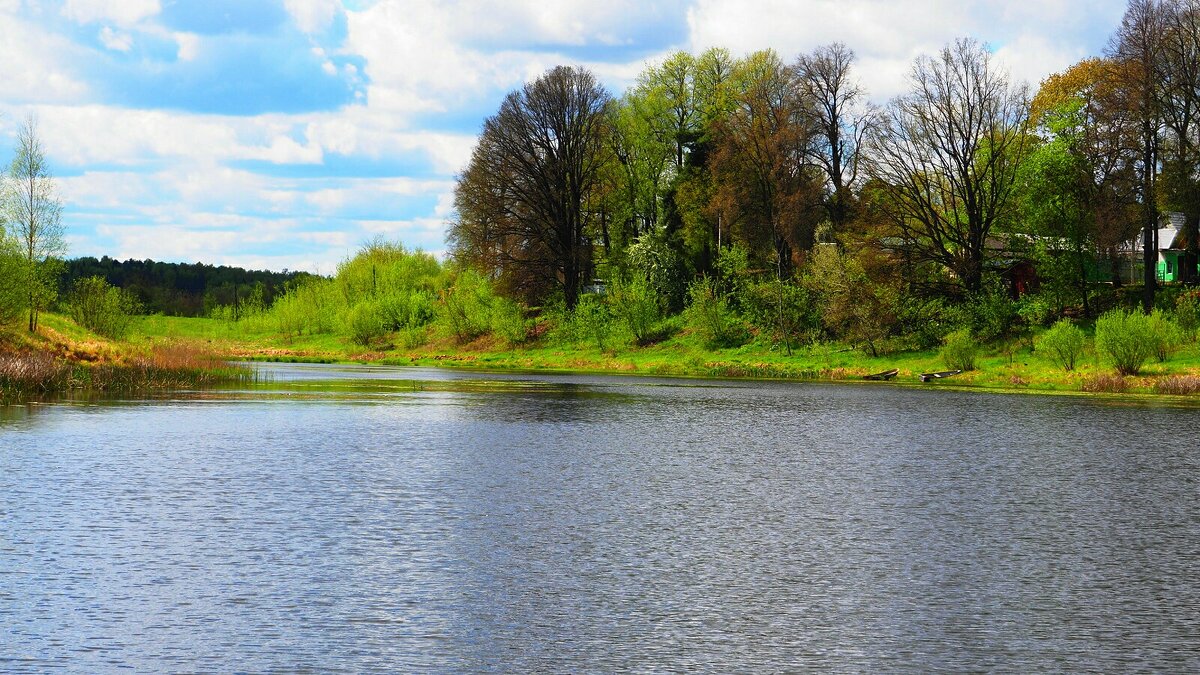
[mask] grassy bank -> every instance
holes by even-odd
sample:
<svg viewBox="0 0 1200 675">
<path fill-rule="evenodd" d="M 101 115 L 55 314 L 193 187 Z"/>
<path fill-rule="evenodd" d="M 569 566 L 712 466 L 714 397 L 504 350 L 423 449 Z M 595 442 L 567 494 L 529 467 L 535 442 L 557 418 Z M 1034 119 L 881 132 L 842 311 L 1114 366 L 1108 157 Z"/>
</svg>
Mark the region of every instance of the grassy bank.
<svg viewBox="0 0 1200 675">
<path fill-rule="evenodd" d="M 39 331 L 33 335 L 18 327 L 0 328 L 0 401 L 57 394 L 73 391 L 98 392 L 142 392 L 200 388 L 225 383 L 244 381 L 254 377 L 249 369 L 229 365 L 225 357 L 196 341 L 112 341 L 88 332 L 64 317 L 48 314 L 43 317 Z"/>
<path fill-rule="evenodd" d="M 644 348 L 627 345 L 605 350 L 585 346 L 556 344 L 546 338 L 511 348 L 489 336 L 461 346 L 448 338 L 432 337 L 428 343 L 411 349 L 387 340 L 364 348 L 346 339 L 331 334 L 294 336 L 246 332 L 235 323 L 218 320 L 155 316 L 138 319 L 131 341 L 143 348 L 166 344 L 188 344 L 229 358 L 274 361 L 347 362 L 501 370 L 565 371 L 662 376 L 781 379 L 807 381 L 860 381 L 864 375 L 898 368 L 896 383 L 917 383 L 921 374 L 949 369 L 937 350 L 908 351 L 875 356 L 844 345 L 795 345 L 790 356 L 783 347 L 755 342 L 732 349 L 705 349 L 684 333 Z M 1031 347 L 1032 340 L 981 345 L 975 369 L 930 385 L 1053 393 L 1126 393 L 1155 395 L 1188 395 L 1200 393 L 1200 346 L 1191 341 L 1177 347 L 1166 362 L 1150 361 L 1138 375 L 1121 377 L 1088 346 L 1074 371 L 1066 372 Z"/>
</svg>

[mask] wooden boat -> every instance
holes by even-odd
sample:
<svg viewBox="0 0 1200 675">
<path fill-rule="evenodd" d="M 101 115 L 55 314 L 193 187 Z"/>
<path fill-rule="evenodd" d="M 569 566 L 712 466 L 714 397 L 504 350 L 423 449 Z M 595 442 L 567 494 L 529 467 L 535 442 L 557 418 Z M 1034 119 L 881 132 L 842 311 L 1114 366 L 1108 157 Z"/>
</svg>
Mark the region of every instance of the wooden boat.
<svg viewBox="0 0 1200 675">
<path fill-rule="evenodd" d="M 867 375 L 862 379 L 876 381 L 885 381 L 893 379 L 899 373 L 898 369 L 891 369 L 883 372 Z"/>
<path fill-rule="evenodd" d="M 944 371 L 929 373 L 924 373 L 920 375 L 920 380 L 923 382 L 928 382 L 933 380 L 945 378 L 960 374 L 962 373 L 962 370 L 953 370 L 951 371 Z"/>
</svg>

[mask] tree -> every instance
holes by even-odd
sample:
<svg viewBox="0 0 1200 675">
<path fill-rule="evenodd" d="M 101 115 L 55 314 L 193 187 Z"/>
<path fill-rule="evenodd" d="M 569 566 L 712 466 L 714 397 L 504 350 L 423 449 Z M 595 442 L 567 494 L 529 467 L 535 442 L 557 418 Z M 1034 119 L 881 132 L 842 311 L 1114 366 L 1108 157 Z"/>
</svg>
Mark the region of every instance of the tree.
<svg viewBox="0 0 1200 675">
<path fill-rule="evenodd" d="M 1169 0 L 1162 7 L 1163 32 L 1159 41 L 1159 75 L 1156 79 L 1159 108 L 1166 133 L 1161 144 L 1163 182 L 1169 207 L 1182 213 L 1184 217 L 1183 238 L 1185 242 L 1185 253 L 1179 265 L 1183 282 L 1192 283 L 1196 281 L 1197 254 L 1200 250 L 1200 177 L 1197 167 L 1200 163 L 1200 140 L 1196 137 L 1200 129 L 1200 0 Z"/>
<path fill-rule="evenodd" d="M 737 64 L 730 79 L 732 111 L 716 123 L 716 149 L 710 163 L 715 185 L 714 200 L 720 203 L 720 212 L 729 215 L 734 230 L 763 263 L 773 263 L 781 281 L 792 267 L 794 254 L 812 247 L 814 236 L 813 208 L 819 200 L 819 180 L 805 160 L 805 149 L 811 141 L 804 121 L 807 117 L 806 101 L 774 51 L 767 50 L 753 53 Z"/>
<path fill-rule="evenodd" d="M 809 158 L 823 171 L 827 182 L 823 205 L 834 232 L 841 233 L 850 219 L 854 186 L 858 177 L 860 146 L 873 118 L 873 110 L 866 104 L 864 91 L 851 76 L 855 53 L 840 42 L 818 47 L 809 55 L 801 56 L 794 67 L 801 89 L 812 102 L 810 125 L 813 142 L 809 148 Z"/>
<path fill-rule="evenodd" d="M 456 257 L 472 262 L 496 276 L 515 275 L 528 297 L 544 297 L 551 288 L 560 288 L 568 308 L 575 307 L 585 274 L 590 272 L 591 245 L 588 238 L 599 212 L 591 208 L 600 195 L 603 167 L 609 156 L 609 108 L 612 98 L 587 69 L 559 66 L 507 96 L 496 115 L 487 120 L 468 167 L 456 186 L 457 222 L 453 223 L 448 239 Z"/>
<path fill-rule="evenodd" d="M 30 332 L 36 331 L 39 312 L 56 296 L 58 271 L 55 259 L 66 251 L 61 220 L 62 205 L 53 179 L 49 172 L 41 142 L 38 136 L 36 121 L 31 115 L 18 131 L 16 151 L 4 189 L 3 198 L 3 216 L 14 237 L 18 242 L 26 269 L 28 326 Z"/>
<path fill-rule="evenodd" d="M 1031 104 L 1030 124 L 1042 141 L 1021 165 L 1019 190 L 1023 211 L 1022 225 L 1032 234 L 1047 238 L 1048 257 L 1059 265 L 1039 265 L 1039 276 L 1046 282 L 1055 282 L 1052 268 L 1064 271 L 1062 280 L 1079 294 L 1085 315 L 1090 315 L 1088 265 L 1098 254 L 1111 253 L 1122 243 L 1137 235 L 1128 225 L 1136 220 L 1136 177 L 1127 152 L 1137 137 L 1137 130 L 1114 102 L 1121 84 L 1120 65 L 1108 59 L 1090 58 L 1046 79 Z"/>
<path fill-rule="evenodd" d="M 912 90 L 891 102 L 870 134 L 873 159 L 870 169 L 888 197 L 881 201 L 917 259 L 939 263 L 952 272 L 965 290 L 975 293 L 983 287 L 988 238 L 994 227 L 1009 219 L 1017 166 L 1026 151 L 1027 87 L 1010 85 L 1007 75 L 994 66 L 987 48 L 972 39 L 961 39 L 944 48 L 937 57 L 919 56 L 911 71 Z"/>
<path fill-rule="evenodd" d="M 1121 65 L 1124 76 L 1125 108 L 1138 127 L 1138 144 L 1134 160 L 1139 180 L 1139 201 L 1142 207 L 1142 217 L 1144 278 L 1143 311 L 1148 314 L 1153 308 L 1156 284 L 1158 208 L 1156 201 L 1156 189 L 1162 120 L 1160 101 L 1155 89 L 1162 72 L 1161 39 L 1164 28 L 1162 3 L 1157 0 L 1130 0 L 1117 32 L 1110 40 L 1109 56 Z"/>
</svg>

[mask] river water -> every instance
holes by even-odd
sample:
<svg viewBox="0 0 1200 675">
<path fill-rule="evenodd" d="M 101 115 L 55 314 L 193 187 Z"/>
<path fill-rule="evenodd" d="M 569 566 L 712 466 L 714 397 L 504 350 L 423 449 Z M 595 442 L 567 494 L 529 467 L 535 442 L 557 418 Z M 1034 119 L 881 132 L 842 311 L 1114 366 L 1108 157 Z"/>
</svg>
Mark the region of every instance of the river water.
<svg viewBox="0 0 1200 675">
<path fill-rule="evenodd" d="M 936 388 L 464 373 L 433 370 L 291 365 L 262 367 L 270 385 L 135 401 L 71 401 L 0 409 L 0 672 L 216 671 L 357 672 L 893 671 L 1200 670 L 1200 454 L 1196 453 L 1198 409 L 1133 401 L 963 393 Z"/>
</svg>

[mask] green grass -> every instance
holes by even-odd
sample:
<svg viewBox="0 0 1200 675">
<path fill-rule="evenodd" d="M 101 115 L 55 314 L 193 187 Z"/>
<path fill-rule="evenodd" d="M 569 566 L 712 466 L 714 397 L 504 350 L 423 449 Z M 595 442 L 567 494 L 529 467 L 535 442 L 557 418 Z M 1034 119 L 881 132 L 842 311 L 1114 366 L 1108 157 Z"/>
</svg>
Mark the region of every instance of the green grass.
<svg viewBox="0 0 1200 675">
<path fill-rule="evenodd" d="M 900 369 L 895 383 L 916 383 L 918 374 L 948 369 L 937 350 L 904 351 L 873 357 L 863 351 L 837 344 L 795 347 L 789 356 L 781 346 L 757 342 L 730 349 L 706 349 L 685 333 L 643 348 L 627 344 L 601 352 L 597 347 L 543 341 L 508 349 L 487 338 L 463 346 L 438 338 L 427 345 L 407 350 L 392 339 L 368 349 L 336 335 L 285 336 L 246 331 L 238 324 L 216 320 L 156 316 L 136 321 L 131 339 L 136 345 L 176 341 L 190 342 L 231 357 L 271 361 L 352 362 L 512 371 L 590 372 L 658 376 L 760 378 L 817 381 L 860 381 L 863 375 L 895 368 Z M 1030 350 L 1027 341 L 1018 348 L 996 344 L 982 346 L 975 370 L 927 386 L 1055 393 L 1083 392 L 1096 382 L 1095 391 L 1112 387 L 1102 379 L 1113 375 L 1113 367 L 1099 358 L 1090 342 L 1073 373 L 1064 372 L 1048 357 Z M 1181 347 L 1166 363 L 1150 362 L 1140 376 L 1123 379 L 1123 391 L 1136 394 L 1187 391 L 1187 386 L 1169 386 L 1163 379 L 1200 375 L 1200 345 L 1191 342 Z"/>
</svg>

